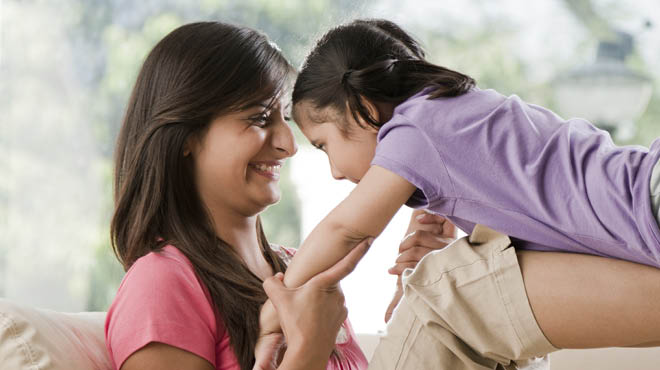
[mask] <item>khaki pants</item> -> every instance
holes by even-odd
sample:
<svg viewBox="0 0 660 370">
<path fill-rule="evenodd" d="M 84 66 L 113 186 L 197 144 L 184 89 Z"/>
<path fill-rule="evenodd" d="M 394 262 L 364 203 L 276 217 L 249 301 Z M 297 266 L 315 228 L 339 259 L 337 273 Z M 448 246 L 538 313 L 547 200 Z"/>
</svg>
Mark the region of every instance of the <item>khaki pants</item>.
<svg viewBox="0 0 660 370">
<path fill-rule="evenodd" d="M 549 369 L 547 354 L 557 349 L 550 344 L 541 331 L 530 308 L 515 251 L 510 245 L 509 238 L 478 224 L 470 237 L 460 239 L 441 250 L 429 254 L 421 260 L 415 270 L 406 270 L 403 275 L 404 295 L 374 353 L 369 369 L 403 369 L 476 370 L 499 369 Z"/>
</svg>

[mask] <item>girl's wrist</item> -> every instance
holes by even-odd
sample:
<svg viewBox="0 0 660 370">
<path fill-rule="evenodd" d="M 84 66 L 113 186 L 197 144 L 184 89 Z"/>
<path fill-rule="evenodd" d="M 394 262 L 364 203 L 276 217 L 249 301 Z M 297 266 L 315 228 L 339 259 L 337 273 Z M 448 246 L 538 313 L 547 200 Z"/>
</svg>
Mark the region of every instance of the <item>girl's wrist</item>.
<svg viewBox="0 0 660 370">
<path fill-rule="evenodd" d="M 319 353 L 319 351 L 310 351 L 310 348 L 300 345 L 289 344 L 283 358 L 278 370 L 325 370 L 330 356 L 325 356 Z"/>
</svg>

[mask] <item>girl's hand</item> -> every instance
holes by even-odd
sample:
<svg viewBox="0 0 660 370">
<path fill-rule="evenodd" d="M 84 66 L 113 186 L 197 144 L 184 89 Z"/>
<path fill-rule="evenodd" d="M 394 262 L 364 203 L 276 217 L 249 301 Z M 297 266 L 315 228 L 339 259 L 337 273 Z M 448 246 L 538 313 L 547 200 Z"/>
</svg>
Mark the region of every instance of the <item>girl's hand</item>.
<svg viewBox="0 0 660 370">
<path fill-rule="evenodd" d="M 373 239 L 369 238 L 358 245 L 345 257 L 329 269 L 317 275 L 300 287 L 293 289 L 285 287 L 283 283 L 283 275 L 279 273 L 265 280 L 264 287 L 269 299 L 262 309 L 262 318 L 272 322 L 272 314 L 267 306 L 273 307 L 276 315 L 275 320 L 280 322 L 288 346 L 279 369 L 325 369 L 331 352 L 334 347 L 337 334 L 342 323 L 346 320 L 347 310 L 344 304 L 344 297 L 338 284 L 340 280 L 350 274 L 371 245 Z M 260 337 L 255 350 L 256 360 L 254 370 L 270 370 L 276 368 L 281 348 L 270 332 Z M 295 363 L 295 367 L 287 366 Z"/>
<path fill-rule="evenodd" d="M 391 317 L 403 294 L 401 275 L 406 268 L 415 268 L 417 264 L 425 255 L 434 250 L 441 249 L 456 239 L 456 227 L 444 217 L 427 212 L 424 210 L 415 210 L 412 215 L 410 223 L 405 237 L 399 247 L 399 255 L 394 264 L 388 271 L 389 274 L 398 275 L 397 282 L 397 287 L 391 302 L 388 307 L 385 314 L 385 322 L 388 322 Z"/>
</svg>

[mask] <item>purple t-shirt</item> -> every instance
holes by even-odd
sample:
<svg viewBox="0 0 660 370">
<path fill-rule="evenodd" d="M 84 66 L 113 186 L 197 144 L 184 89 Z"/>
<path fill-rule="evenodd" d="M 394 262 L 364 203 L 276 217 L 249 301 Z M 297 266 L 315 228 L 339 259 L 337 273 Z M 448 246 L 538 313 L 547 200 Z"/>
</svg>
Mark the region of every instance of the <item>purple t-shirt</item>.
<svg viewBox="0 0 660 370">
<path fill-rule="evenodd" d="M 424 90 L 396 107 L 392 119 L 380 128 L 375 156 L 372 162 L 401 176 L 419 188 L 406 204 L 415 208 L 425 208 L 445 216 L 468 234 L 477 223 L 509 235 L 517 248 L 548 251 L 566 251 L 613 257 L 660 267 L 660 231 L 651 210 L 649 186 L 652 169 L 660 157 L 660 140 L 655 140 L 649 149 L 635 146 L 617 147 L 608 134 L 582 119 L 564 120 L 549 110 L 524 102 L 517 96 L 506 97 L 492 90 L 475 89 L 461 96 L 429 100 Z"/>
</svg>

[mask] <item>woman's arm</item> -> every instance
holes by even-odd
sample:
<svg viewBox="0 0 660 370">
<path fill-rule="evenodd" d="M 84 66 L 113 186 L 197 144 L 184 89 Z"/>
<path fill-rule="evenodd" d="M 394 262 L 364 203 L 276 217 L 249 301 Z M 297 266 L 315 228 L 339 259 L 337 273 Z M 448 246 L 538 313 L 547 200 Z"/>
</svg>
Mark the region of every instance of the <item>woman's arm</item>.
<svg viewBox="0 0 660 370">
<path fill-rule="evenodd" d="M 298 287 L 320 272 L 328 269 L 349 253 L 358 243 L 368 237 L 377 237 L 404 203 L 410 198 L 416 188 L 405 179 L 383 168 L 376 166 L 372 166 L 347 198 L 343 201 L 322 220 L 304 241 L 289 266 L 285 275 L 284 282 L 287 287 Z"/>
<path fill-rule="evenodd" d="M 190 352 L 165 344 L 156 342 L 152 342 L 130 355 L 121 367 L 121 370 L 152 370 L 175 369 L 200 370 L 214 370 L 212 364 L 200 357 Z"/>
</svg>

